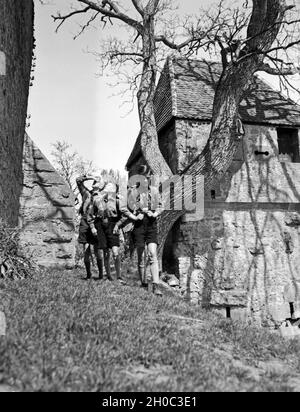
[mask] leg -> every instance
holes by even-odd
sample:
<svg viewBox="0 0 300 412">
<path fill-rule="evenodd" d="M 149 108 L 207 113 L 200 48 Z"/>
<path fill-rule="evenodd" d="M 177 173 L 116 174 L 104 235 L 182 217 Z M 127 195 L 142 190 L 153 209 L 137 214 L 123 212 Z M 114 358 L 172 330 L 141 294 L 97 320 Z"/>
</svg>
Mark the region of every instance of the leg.
<svg viewBox="0 0 300 412">
<path fill-rule="evenodd" d="M 114 261 L 115 269 L 116 269 L 117 279 L 122 280 L 121 271 L 121 260 L 119 252 L 119 247 L 117 246 L 113 246 L 112 248 L 112 252 Z"/>
<path fill-rule="evenodd" d="M 104 264 L 106 272 L 107 278 L 111 281 L 113 280 L 112 275 L 111 277 L 110 260 L 110 251 L 107 247 L 105 250 L 104 248 Z"/>
<path fill-rule="evenodd" d="M 84 262 L 86 270 L 87 275 L 87 279 L 91 279 L 92 275 L 91 270 L 91 260 L 90 262 L 91 256 L 91 246 L 87 243 L 83 245 L 84 249 Z"/>
<path fill-rule="evenodd" d="M 98 249 L 101 253 L 102 261 L 104 261 L 104 265 L 107 277 L 111 280 L 110 270 L 109 259 L 109 251 L 107 247 L 107 242 L 105 232 L 105 227 L 102 221 L 99 219 L 96 226 L 98 235 Z"/>
<path fill-rule="evenodd" d="M 152 278 L 153 286 L 153 292 L 157 295 L 161 296 L 161 292 L 158 290 L 158 286 L 160 282 L 159 279 L 159 268 L 157 252 L 157 244 L 155 243 L 149 243 L 147 247 L 147 251 L 150 264 L 150 269 Z"/>
<path fill-rule="evenodd" d="M 140 246 L 137 248 L 138 264 L 138 270 L 140 279 L 142 286 L 147 286 L 146 280 L 145 277 L 145 248 Z"/>
<path fill-rule="evenodd" d="M 95 245 L 94 248 L 94 253 L 96 258 L 99 274 L 99 279 L 103 279 L 103 250 L 99 249 L 97 245 Z"/>
</svg>

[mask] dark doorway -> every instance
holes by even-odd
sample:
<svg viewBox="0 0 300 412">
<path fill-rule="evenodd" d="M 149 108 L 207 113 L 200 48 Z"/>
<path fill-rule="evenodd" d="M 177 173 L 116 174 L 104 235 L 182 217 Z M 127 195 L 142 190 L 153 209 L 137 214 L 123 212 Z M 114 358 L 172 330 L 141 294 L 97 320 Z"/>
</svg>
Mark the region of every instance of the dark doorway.
<svg viewBox="0 0 300 412">
<path fill-rule="evenodd" d="M 181 219 L 179 219 L 173 226 L 169 233 L 165 243 L 162 260 L 162 268 L 163 272 L 170 274 L 176 274 L 178 271 L 178 264 L 175 249 L 179 239 L 180 233 L 180 223 Z"/>
<path fill-rule="evenodd" d="M 278 143 L 279 157 L 280 161 L 298 163 L 300 162 L 299 145 L 298 129 L 286 128 L 277 128 L 278 139 Z"/>
</svg>

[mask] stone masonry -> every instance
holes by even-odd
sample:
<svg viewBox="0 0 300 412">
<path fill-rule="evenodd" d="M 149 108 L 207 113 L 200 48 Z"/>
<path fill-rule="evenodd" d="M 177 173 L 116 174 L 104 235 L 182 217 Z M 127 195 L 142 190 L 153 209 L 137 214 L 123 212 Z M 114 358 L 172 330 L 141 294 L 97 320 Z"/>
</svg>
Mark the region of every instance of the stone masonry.
<svg viewBox="0 0 300 412">
<path fill-rule="evenodd" d="M 29 0 L 1 0 L 0 5 L 0 166 L 0 217 L 6 220 L 9 224 L 16 225 L 18 220 L 19 198 L 22 185 L 22 164 L 23 142 L 26 118 L 33 44 L 33 2 Z"/>
<path fill-rule="evenodd" d="M 74 268 L 75 248 L 74 224 L 75 220 L 74 197 L 73 193 L 63 179 L 56 171 L 42 153 L 28 136 L 25 136 L 23 170 L 24 175 L 23 188 L 20 200 L 20 208 L 19 225 L 21 229 L 21 234 L 20 245 L 22 249 L 27 255 L 31 255 L 40 265 L 45 267 L 66 268 Z"/>
<path fill-rule="evenodd" d="M 177 234 L 173 255 L 178 259 L 178 272 L 180 276 L 182 290 L 194 301 L 206 307 L 213 308 L 223 315 L 239 319 L 251 318 L 256 324 L 268 326 L 281 323 L 291 316 L 290 302 L 296 310 L 300 309 L 300 223 L 300 163 L 281 162 L 278 155 L 277 136 L 276 128 L 245 125 L 246 132 L 236 159 L 219 184 L 213 188 L 211 193 L 206 195 L 204 219 L 198 222 L 189 222 L 188 214 L 176 228 Z M 199 130 L 198 140 L 191 136 L 192 141 L 202 147 L 209 135 L 209 130 L 204 134 L 205 124 Z M 177 143 L 180 147 L 180 136 L 182 136 L 181 148 L 187 125 L 178 122 Z M 179 168 L 186 166 L 184 157 L 180 149 L 178 157 Z M 256 149 L 269 152 L 268 156 L 255 155 Z"/>
<path fill-rule="evenodd" d="M 34 8 L 32 0 L 0 0 L 0 7 L 0 212 L 0 218 L 12 226 L 19 225 L 21 229 L 20 244 L 20 249 L 42 266 L 61 268 L 70 268 L 74 266 L 75 247 L 74 242 L 74 197 L 67 185 L 54 169 L 45 157 L 27 135 L 24 142 L 28 98 L 34 42 L 33 34 L 34 28 Z"/>
</svg>

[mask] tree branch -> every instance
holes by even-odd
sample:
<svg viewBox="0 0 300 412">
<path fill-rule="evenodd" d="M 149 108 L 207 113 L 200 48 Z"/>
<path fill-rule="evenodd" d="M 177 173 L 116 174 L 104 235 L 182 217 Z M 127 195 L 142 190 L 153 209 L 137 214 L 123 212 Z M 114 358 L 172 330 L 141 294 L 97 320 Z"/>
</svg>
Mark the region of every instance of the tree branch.
<svg viewBox="0 0 300 412">
<path fill-rule="evenodd" d="M 89 27 L 92 22 L 96 20 L 96 19 L 99 14 L 99 12 L 96 13 L 92 16 L 91 17 L 87 22 L 87 23 L 82 26 L 81 25 L 81 29 L 79 33 L 74 36 L 74 40 L 75 40 Z"/>
<path fill-rule="evenodd" d="M 250 51 L 259 50 L 267 51 L 271 47 L 280 30 L 285 13 L 292 8 L 286 5 L 285 0 L 275 0 L 271 1 L 267 0 L 253 0 L 253 9 L 247 32 L 247 36 L 248 40 L 246 46 Z"/>
<path fill-rule="evenodd" d="M 149 0 L 148 3 L 145 8 L 145 14 L 147 14 L 151 16 L 154 16 L 156 14 L 160 0 Z"/>
<path fill-rule="evenodd" d="M 268 64 L 268 63 L 264 63 L 260 66 L 259 67 L 259 71 L 263 71 L 269 74 L 279 76 L 283 76 L 294 75 L 300 73 L 300 67 L 296 68 L 297 67 L 288 67 L 284 68 L 284 67 L 281 68 L 277 67 L 273 67 Z"/>
<path fill-rule="evenodd" d="M 286 50 L 290 48 L 299 44 L 300 44 L 300 39 L 296 41 L 294 41 L 284 46 L 279 46 L 269 49 L 268 52 L 269 53 L 276 51 L 282 50 Z"/>
<path fill-rule="evenodd" d="M 78 0 L 78 1 L 87 5 L 92 9 L 99 12 L 105 16 L 121 20 L 122 21 L 130 26 L 134 28 L 141 34 L 143 33 L 143 28 L 142 24 L 137 21 L 124 13 L 120 11 L 120 10 L 115 1 L 107 0 L 102 1 L 102 6 L 101 6 L 93 1 L 87 0 Z M 110 8 L 110 11 L 106 8 L 105 8 L 108 4 Z"/>
<path fill-rule="evenodd" d="M 178 50 L 178 51 L 183 48 L 189 45 L 189 44 L 193 39 L 194 38 L 189 38 L 189 39 L 185 41 L 180 44 L 177 44 L 169 40 L 166 36 L 162 35 L 160 35 L 155 37 L 155 41 L 164 43 L 165 45 L 171 49 Z"/>
<path fill-rule="evenodd" d="M 132 0 L 132 2 L 134 6 L 141 16 L 144 17 L 144 10 L 141 5 L 139 1 L 140 0 Z"/>
<path fill-rule="evenodd" d="M 79 2 L 84 4 L 87 6 L 85 9 L 79 10 L 74 11 L 64 16 L 60 15 L 56 16 L 51 16 L 55 19 L 53 21 L 62 20 L 57 29 L 58 30 L 61 25 L 69 18 L 77 14 L 87 13 L 89 10 L 93 10 L 103 15 L 103 16 L 122 21 L 133 28 L 137 30 L 139 34 L 143 34 L 143 25 L 139 22 L 121 11 L 120 10 L 115 1 L 107 0 L 103 0 L 101 5 L 93 1 L 87 0 L 78 0 Z"/>
<path fill-rule="evenodd" d="M 272 59 L 269 55 L 269 53 L 281 51 L 285 51 L 292 47 L 297 45 L 300 44 L 300 40 L 296 40 L 298 41 L 294 41 L 284 46 L 277 46 L 269 49 L 265 51 L 263 50 L 255 50 L 249 53 L 243 55 L 238 61 L 239 62 L 240 62 L 254 55 L 263 55 Z"/>
<path fill-rule="evenodd" d="M 57 27 L 56 29 L 56 33 L 59 29 L 64 23 L 67 19 L 73 17 L 74 15 L 83 14 L 89 11 L 90 9 L 89 5 L 88 7 L 85 8 L 80 10 L 76 10 L 67 14 L 63 16 L 60 15 L 60 14 L 57 16 L 52 15 L 54 16 L 51 17 L 55 20 L 54 21 L 60 20 L 61 21 Z"/>
</svg>

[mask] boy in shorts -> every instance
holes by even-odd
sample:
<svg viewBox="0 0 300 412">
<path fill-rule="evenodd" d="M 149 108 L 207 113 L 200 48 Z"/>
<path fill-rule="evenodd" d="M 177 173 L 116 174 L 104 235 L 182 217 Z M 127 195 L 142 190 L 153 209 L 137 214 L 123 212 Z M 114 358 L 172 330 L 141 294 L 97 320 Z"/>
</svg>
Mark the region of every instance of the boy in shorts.
<svg viewBox="0 0 300 412">
<path fill-rule="evenodd" d="M 92 233 L 98 240 L 98 247 L 104 252 L 104 261 L 107 277 L 109 280 L 113 280 L 111 275 L 110 260 L 110 250 L 112 251 L 117 277 L 121 284 L 125 284 L 121 274 L 121 262 L 119 250 L 120 248 L 119 223 L 122 219 L 122 215 L 119 208 L 119 203 L 117 197 L 117 185 L 108 182 L 101 191 L 100 193 L 94 193 L 92 201 L 89 210 L 87 220 Z"/>
<path fill-rule="evenodd" d="M 123 214 L 129 218 L 135 224 L 132 233 L 132 237 L 134 245 L 137 250 L 138 260 L 138 269 L 142 287 L 148 287 L 145 277 L 145 253 L 147 256 L 149 261 L 153 287 L 153 293 L 158 296 L 163 296 L 159 288 L 159 266 L 157 253 L 158 241 L 158 223 L 157 219 L 162 211 L 162 204 L 160 195 L 158 189 L 150 184 L 150 175 L 148 174 L 144 176 L 145 182 L 145 191 L 140 194 L 136 186 L 129 188 L 128 195 L 128 199 L 127 208 L 123 207 L 122 210 Z M 146 167 L 144 167 L 142 171 L 146 172 Z"/>
<path fill-rule="evenodd" d="M 92 199 L 92 190 L 90 190 L 85 186 L 85 182 L 93 180 L 95 186 L 97 180 L 93 177 L 84 175 L 77 178 L 76 181 L 79 191 L 82 197 L 82 204 L 79 212 L 81 216 L 80 224 L 79 229 L 79 235 L 78 242 L 83 245 L 84 257 L 84 262 L 86 270 L 86 280 L 92 279 L 91 264 L 91 255 L 92 253 L 91 248 L 93 247 L 96 259 L 99 272 L 99 279 L 103 279 L 103 257 L 100 250 L 99 250 L 97 237 L 94 236 L 87 221 L 88 213 Z"/>
</svg>

